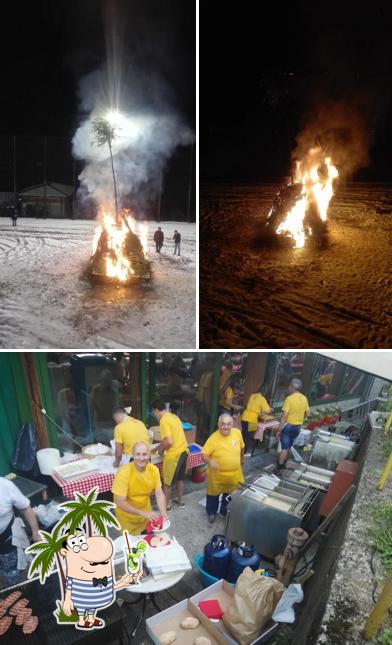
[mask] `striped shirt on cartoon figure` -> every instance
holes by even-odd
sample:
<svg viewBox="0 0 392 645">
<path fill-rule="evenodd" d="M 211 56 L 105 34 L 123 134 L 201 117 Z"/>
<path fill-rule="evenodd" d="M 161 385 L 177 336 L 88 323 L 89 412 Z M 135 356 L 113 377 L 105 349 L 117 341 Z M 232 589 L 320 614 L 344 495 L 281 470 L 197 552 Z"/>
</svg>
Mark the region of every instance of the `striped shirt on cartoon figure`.
<svg viewBox="0 0 392 645">
<path fill-rule="evenodd" d="M 66 587 L 63 608 L 65 614 L 70 616 L 74 608 L 77 612 L 80 620 L 75 625 L 76 629 L 85 630 L 96 628 L 102 628 L 106 625 L 104 621 L 96 617 L 97 610 L 108 607 L 115 599 L 114 590 L 120 589 L 134 583 L 141 573 L 124 575 L 119 581 L 115 582 L 112 563 L 113 545 L 110 539 L 102 536 L 87 537 L 84 533 L 78 531 L 74 534 L 68 535 L 63 542 L 63 547 L 60 551 L 66 562 Z"/>
</svg>

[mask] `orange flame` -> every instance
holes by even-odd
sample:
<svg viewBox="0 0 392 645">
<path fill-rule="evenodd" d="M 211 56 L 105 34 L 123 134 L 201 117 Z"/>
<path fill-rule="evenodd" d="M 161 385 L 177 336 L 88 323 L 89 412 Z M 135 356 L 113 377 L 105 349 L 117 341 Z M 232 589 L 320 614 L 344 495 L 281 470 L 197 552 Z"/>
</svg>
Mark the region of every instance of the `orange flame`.
<svg viewBox="0 0 392 645">
<path fill-rule="evenodd" d="M 139 236 L 142 246 L 145 258 L 149 257 L 148 256 L 148 224 L 149 223 L 145 222 L 139 224 Z"/>
<path fill-rule="evenodd" d="M 136 222 L 135 218 L 133 214 L 127 214 L 127 220 L 128 224 L 134 234 L 135 233 L 139 237 L 143 250 L 145 258 L 149 257 L 148 256 L 148 226 L 147 222 L 142 223 Z"/>
<path fill-rule="evenodd" d="M 105 257 L 106 273 L 109 277 L 117 278 L 121 283 L 130 278 L 134 271 L 129 260 L 123 252 L 124 245 L 127 233 L 127 228 L 123 220 L 117 224 L 113 215 L 107 212 L 103 214 L 102 227 L 107 232 L 108 240 L 108 248 L 113 252 L 113 256 L 109 256 Z"/>
<path fill-rule="evenodd" d="M 321 220 L 326 222 L 328 207 L 334 192 L 333 182 L 339 175 L 337 168 L 333 164 L 331 158 L 324 155 L 323 150 L 319 147 L 315 147 L 310 149 L 304 159 L 296 163 L 295 182 L 302 184 L 302 190 L 301 197 L 296 203 L 286 216 L 285 220 L 279 225 L 276 232 L 279 234 L 289 234 L 293 239 L 297 248 L 303 247 L 305 243 L 305 234 L 304 221 L 306 213 L 311 204 L 316 205 Z"/>
<path fill-rule="evenodd" d="M 106 241 L 110 254 L 106 255 L 104 259 L 105 263 L 105 271 L 107 276 L 116 279 L 120 282 L 126 282 L 135 272 L 130 260 L 125 251 L 126 238 L 129 233 L 128 226 L 133 233 L 139 237 L 146 260 L 148 256 L 148 227 L 147 223 L 137 223 L 131 211 L 124 209 L 123 213 L 126 218 L 126 223 L 122 217 L 116 223 L 116 219 L 110 211 L 102 209 L 100 214 L 99 221 L 94 233 L 93 242 L 93 254 L 96 252 L 100 238 L 104 231 L 106 234 Z"/>
</svg>

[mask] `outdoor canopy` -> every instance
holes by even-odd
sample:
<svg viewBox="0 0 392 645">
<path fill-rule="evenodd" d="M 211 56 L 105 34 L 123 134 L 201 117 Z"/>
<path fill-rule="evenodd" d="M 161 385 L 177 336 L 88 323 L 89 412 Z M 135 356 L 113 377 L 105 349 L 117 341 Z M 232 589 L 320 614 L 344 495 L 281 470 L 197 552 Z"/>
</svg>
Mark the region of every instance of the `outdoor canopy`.
<svg viewBox="0 0 392 645">
<path fill-rule="evenodd" d="M 388 381 L 392 381 L 392 351 L 387 351 L 383 350 L 377 351 L 367 352 L 363 350 L 349 352 L 343 351 L 334 351 L 318 352 L 322 355 L 373 375 Z"/>
</svg>

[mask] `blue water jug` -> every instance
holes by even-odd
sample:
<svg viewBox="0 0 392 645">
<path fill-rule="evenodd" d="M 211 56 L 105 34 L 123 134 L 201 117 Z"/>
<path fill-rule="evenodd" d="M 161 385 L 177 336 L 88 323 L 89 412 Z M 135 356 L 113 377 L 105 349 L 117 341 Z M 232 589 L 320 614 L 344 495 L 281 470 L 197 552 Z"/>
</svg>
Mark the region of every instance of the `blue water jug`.
<svg viewBox="0 0 392 645">
<path fill-rule="evenodd" d="M 227 581 L 231 583 L 235 583 L 245 567 L 249 567 L 255 571 L 259 568 L 261 558 L 256 552 L 254 546 L 249 546 L 242 542 L 237 549 L 233 549 L 227 576 Z"/>
<path fill-rule="evenodd" d="M 203 569 L 210 575 L 219 579 L 226 578 L 228 568 L 231 558 L 231 548 L 225 536 L 217 534 L 212 537 L 211 541 L 206 544 L 204 548 L 204 556 Z"/>
</svg>

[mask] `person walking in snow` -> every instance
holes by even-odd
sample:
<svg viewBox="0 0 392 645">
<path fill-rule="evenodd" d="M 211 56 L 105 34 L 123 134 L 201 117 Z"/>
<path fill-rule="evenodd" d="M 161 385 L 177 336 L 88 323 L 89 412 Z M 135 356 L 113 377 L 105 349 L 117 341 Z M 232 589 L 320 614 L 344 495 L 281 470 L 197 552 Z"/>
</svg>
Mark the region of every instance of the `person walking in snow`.
<svg viewBox="0 0 392 645">
<path fill-rule="evenodd" d="M 17 226 L 18 210 L 16 206 L 12 208 L 11 212 L 12 226 L 15 227 Z"/>
<path fill-rule="evenodd" d="M 174 243 L 174 255 L 178 254 L 179 256 L 181 255 L 180 252 L 181 234 L 176 230 L 175 229 L 173 237 Z"/>
<path fill-rule="evenodd" d="M 160 253 L 160 251 L 163 245 L 164 239 L 164 234 L 159 225 L 158 229 L 157 229 L 154 234 L 154 239 L 156 246 L 156 252 Z"/>
</svg>

